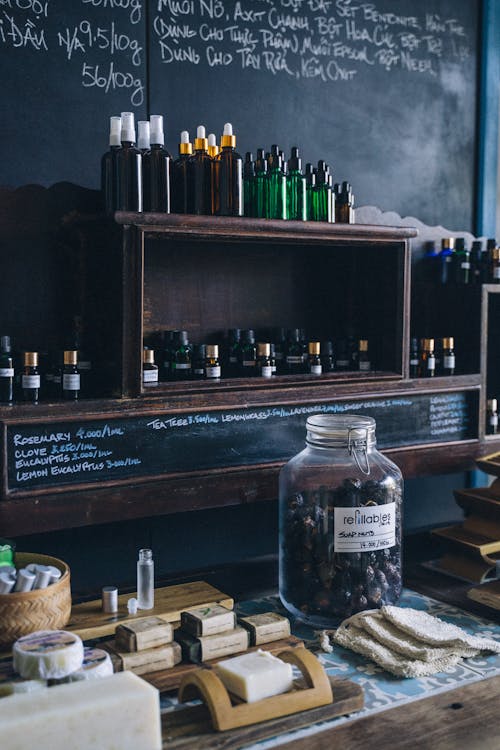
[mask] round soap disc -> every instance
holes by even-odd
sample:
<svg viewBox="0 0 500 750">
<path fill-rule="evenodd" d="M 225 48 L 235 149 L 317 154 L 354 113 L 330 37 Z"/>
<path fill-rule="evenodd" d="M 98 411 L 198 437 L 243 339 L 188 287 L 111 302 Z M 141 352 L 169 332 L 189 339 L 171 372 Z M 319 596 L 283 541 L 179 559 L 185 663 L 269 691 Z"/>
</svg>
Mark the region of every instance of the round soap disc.
<svg viewBox="0 0 500 750">
<path fill-rule="evenodd" d="M 113 674 L 113 667 L 109 653 L 101 649 L 96 648 L 84 647 L 84 656 L 82 665 L 79 669 L 69 676 L 69 681 L 74 681 L 87 680 L 104 677 Z"/>
<path fill-rule="evenodd" d="M 13 650 L 13 667 L 21 676 L 27 679 L 59 679 L 68 675 L 80 668 L 83 661 L 83 644 L 79 636 L 69 632 L 60 630 L 48 631 L 40 631 L 24 636 L 14 643 Z"/>
</svg>

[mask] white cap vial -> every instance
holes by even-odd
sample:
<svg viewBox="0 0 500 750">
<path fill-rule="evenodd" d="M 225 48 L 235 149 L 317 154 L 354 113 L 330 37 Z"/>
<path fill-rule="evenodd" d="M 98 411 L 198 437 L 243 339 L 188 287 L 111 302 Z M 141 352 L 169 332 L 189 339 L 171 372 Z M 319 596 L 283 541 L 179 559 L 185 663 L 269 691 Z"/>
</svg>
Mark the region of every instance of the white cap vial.
<svg viewBox="0 0 500 750">
<path fill-rule="evenodd" d="M 163 115 L 150 115 L 150 129 L 151 133 L 150 142 L 151 144 L 160 145 L 164 145 L 164 136 Z"/>
<path fill-rule="evenodd" d="M 200 139 L 205 139 L 206 137 L 206 131 L 205 126 L 201 125 L 200 124 L 197 128 L 197 138 Z"/>
<path fill-rule="evenodd" d="M 35 573 L 30 571 L 25 568 L 23 568 L 19 570 L 18 569 L 16 581 L 14 588 L 14 592 L 24 592 L 31 591 L 35 582 L 36 577 Z"/>
<path fill-rule="evenodd" d="M 111 116 L 110 119 L 109 144 L 111 146 L 120 146 L 121 142 L 121 116 Z"/>
<path fill-rule="evenodd" d="M 189 132 L 185 130 L 181 132 L 180 137 L 180 143 L 185 143 L 185 144 L 189 143 Z"/>
<path fill-rule="evenodd" d="M 6 594 L 10 593 L 13 588 L 15 584 L 15 578 L 11 575 L 7 573 L 0 573 L 0 594 Z"/>
<path fill-rule="evenodd" d="M 102 609 L 104 613 L 112 614 L 118 612 L 118 590 L 116 586 L 104 586 L 102 589 Z"/>
<path fill-rule="evenodd" d="M 216 142 L 216 138 L 215 134 L 212 133 L 208 135 L 208 146 L 210 147 L 214 147 L 218 144 Z"/>
<path fill-rule="evenodd" d="M 150 125 L 149 121 L 138 121 L 138 140 L 137 145 L 139 149 L 144 150 L 149 150 L 150 146 Z"/>
<path fill-rule="evenodd" d="M 127 604 L 127 609 L 129 614 L 132 615 L 136 615 L 138 610 L 138 602 L 137 598 L 133 597 L 132 597 L 128 599 Z"/>
<path fill-rule="evenodd" d="M 135 143 L 136 139 L 135 132 L 135 122 L 134 113 L 128 112 L 121 112 L 121 142 L 130 142 Z"/>
<path fill-rule="evenodd" d="M 33 589 L 42 589 L 46 588 L 49 584 L 51 577 L 51 571 L 49 566 L 41 565 L 36 565 L 35 574 L 35 580 L 33 585 Z"/>
<path fill-rule="evenodd" d="M 233 128 L 231 123 L 226 123 L 224 124 L 223 135 L 227 135 L 232 136 L 233 134 Z"/>
</svg>

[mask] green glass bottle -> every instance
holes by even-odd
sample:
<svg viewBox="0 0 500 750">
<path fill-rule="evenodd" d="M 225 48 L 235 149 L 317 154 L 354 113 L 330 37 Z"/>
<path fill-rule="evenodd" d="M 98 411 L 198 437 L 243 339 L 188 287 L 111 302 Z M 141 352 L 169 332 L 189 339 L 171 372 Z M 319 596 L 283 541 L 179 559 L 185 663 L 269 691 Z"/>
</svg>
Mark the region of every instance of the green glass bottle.
<svg viewBox="0 0 500 750">
<path fill-rule="evenodd" d="M 298 147 L 292 147 L 291 152 L 291 156 L 288 162 L 287 189 L 287 218 L 291 220 L 296 220 L 305 221 L 307 217 L 306 186 L 306 179 L 301 170 L 301 161 Z"/>
<path fill-rule="evenodd" d="M 264 149 L 259 148 L 257 151 L 257 156 L 255 164 L 255 188 L 254 197 L 255 201 L 254 216 L 258 218 L 265 218 L 268 216 L 269 194 L 268 165 Z"/>
<path fill-rule="evenodd" d="M 454 258 L 455 268 L 455 280 L 458 285 L 468 285 L 471 281 L 471 273 L 470 250 L 466 245 L 466 241 L 464 237 L 457 237 L 455 241 L 455 254 Z"/>
<path fill-rule="evenodd" d="M 268 204 L 267 218 L 276 219 L 286 219 L 286 177 L 283 171 L 282 159 L 277 145 L 273 145 L 268 160 L 269 203 Z"/>
<path fill-rule="evenodd" d="M 307 191 L 306 195 L 307 203 L 307 218 L 311 221 L 320 221 L 319 200 L 319 194 L 316 183 L 316 171 L 312 169 L 307 175 Z"/>
<path fill-rule="evenodd" d="M 246 152 L 243 173 L 244 214 L 246 216 L 251 217 L 256 215 L 255 210 L 255 163 L 251 152 Z"/>
<path fill-rule="evenodd" d="M 332 223 L 332 216 L 331 212 L 332 206 L 331 191 L 328 180 L 329 176 L 329 170 L 328 166 L 323 160 L 319 160 L 316 175 L 316 187 L 318 194 L 318 211 L 319 215 L 317 220 Z"/>
</svg>

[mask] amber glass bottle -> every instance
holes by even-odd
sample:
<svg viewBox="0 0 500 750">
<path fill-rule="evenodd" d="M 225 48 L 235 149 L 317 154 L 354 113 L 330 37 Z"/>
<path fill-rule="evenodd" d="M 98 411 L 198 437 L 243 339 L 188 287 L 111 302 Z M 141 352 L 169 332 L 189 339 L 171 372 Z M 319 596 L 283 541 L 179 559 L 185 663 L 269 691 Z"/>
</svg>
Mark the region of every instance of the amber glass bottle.
<svg viewBox="0 0 500 750">
<path fill-rule="evenodd" d="M 101 162 L 101 187 L 103 196 L 105 211 L 109 214 L 118 209 L 118 193 L 119 183 L 116 154 L 121 148 L 121 116 L 114 116 L 110 118 L 109 149 L 103 156 Z"/>
<path fill-rule="evenodd" d="M 136 143 L 134 114 L 129 112 L 123 112 L 121 116 L 121 147 L 116 153 L 116 160 L 119 184 L 118 195 L 118 205 L 120 210 L 141 212 L 143 208 L 142 179 L 142 155 L 140 150 L 136 147 Z"/>
<path fill-rule="evenodd" d="M 197 131 L 197 136 L 194 143 L 194 154 L 189 158 L 188 165 L 188 201 L 189 213 L 200 215 L 208 215 L 212 213 L 211 170 L 211 160 L 208 154 L 208 141 L 205 135 L 205 126 L 198 126 Z"/>
<path fill-rule="evenodd" d="M 165 149 L 164 144 L 163 115 L 151 115 L 150 122 L 150 148 L 143 156 L 144 211 L 170 213 L 170 181 L 171 159 L 169 152 Z"/>
<path fill-rule="evenodd" d="M 38 368 L 39 357 L 38 352 L 24 352 L 24 365 L 21 380 L 21 385 L 24 401 L 38 402 L 40 387 L 40 376 Z"/>
<path fill-rule="evenodd" d="M 225 123 L 221 140 L 221 148 L 218 160 L 218 187 L 219 197 L 217 214 L 227 216 L 243 216 L 243 163 L 242 158 L 236 151 L 236 140 L 231 123 Z"/>
<path fill-rule="evenodd" d="M 189 210 L 189 190 L 188 167 L 189 160 L 192 154 L 192 145 L 189 140 L 189 135 L 188 131 L 182 131 L 179 146 L 179 157 L 174 161 L 172 169 L 171 211 L 175 213 L 186 214 Z"/>
</svg>

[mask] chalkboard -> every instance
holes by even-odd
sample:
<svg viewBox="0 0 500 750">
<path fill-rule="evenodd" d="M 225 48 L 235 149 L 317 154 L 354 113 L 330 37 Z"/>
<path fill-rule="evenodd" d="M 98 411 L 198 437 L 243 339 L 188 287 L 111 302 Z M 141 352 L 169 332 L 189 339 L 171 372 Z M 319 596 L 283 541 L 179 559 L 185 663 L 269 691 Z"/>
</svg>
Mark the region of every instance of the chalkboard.
<svg viewBox="0 0 500 750">
<path fill-rule="evenodd" d="M 61 421 L 46 425 L 6 425 L 7 462 L 7 489 L 17 491 L 113 480 L 123 481 L 144 477 L 227 467 L 235 467 L 286 461 L 304 446 L 306 415 L 317 413 L 354 413 L 372 416 L 376 419 L 378 446 L 384 448 L 459 440 L 475 437 L 474 430 L 476 404 L 474 392 L 458 392 L 430 395 L 414 395 L 358 401 L 211 411 L 111 419 L 94 419 L 77 423 Z"/>
<path fill-rule="evenodd" d="M 165 114 L 169 149 L 176 154 L 180 130 L 188 129 L 192 136 L 198 123 L 220 136 L 224 121 L 233 121 L 241 152 L 278 143 L 285 151 L 297 144 L 308 162 L 324 158 L 333 166 L 334 179 L 352 181 L 357 205 L 373 205 L 458 230 L 472 230 L 476 131 L 477 52 L 480 2 L 467 0 L 185 0 L 0 0 L 0 58 L 4 115 L 2 138 L 15 158 L 3 161 L 0 183 L 15 186 L 32 181 L 47 185 L 65 179 L 93 189 L 99 186 L 99 157 L 107 146 L 108 116 L 132 109 L 140 119 L 147 112 Z"/>
</svg>

